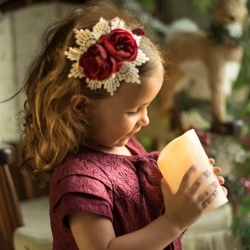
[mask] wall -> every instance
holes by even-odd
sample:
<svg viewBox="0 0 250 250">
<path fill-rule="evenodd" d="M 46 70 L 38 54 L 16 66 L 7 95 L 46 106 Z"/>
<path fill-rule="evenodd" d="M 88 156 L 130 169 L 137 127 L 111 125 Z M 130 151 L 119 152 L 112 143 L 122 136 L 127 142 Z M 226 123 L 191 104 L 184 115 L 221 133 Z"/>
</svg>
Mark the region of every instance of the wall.
<svg viewBox="0 0 250 250">
<path fill-rule="evenodd" d="M 18 9 L 14 11 L 7 12 L 0 16 L 0 101 L 5 100 L 12 96 L 21 88 L 26 69 L 30 61 L 33 57 L 39 44 L 39 41 L 44 30 L 50 22 L 64 14 L 69 7 L 67 3 L 49 3 L 32 5 L 27 7 Z M 5 103 L 0 103 L 0 141 L 18 140 L 22 127 L 20 124 L 20 117 L 19 113 L 22 108 L 23 102 L 23 97 L 21 93 L 18 96 Z"/>
</svg>

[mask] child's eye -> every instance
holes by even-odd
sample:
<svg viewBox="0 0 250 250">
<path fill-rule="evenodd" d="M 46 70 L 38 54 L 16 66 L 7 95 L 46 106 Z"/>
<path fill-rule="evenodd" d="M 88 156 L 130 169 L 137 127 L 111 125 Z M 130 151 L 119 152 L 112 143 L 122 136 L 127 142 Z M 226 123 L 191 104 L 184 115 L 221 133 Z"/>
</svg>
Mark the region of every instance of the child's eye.
<svg viewBox="0 0 250 250">
<path fill-rule="evenodd" d="M 127 113 L 129 116 L 136 115 L 138 112 L 138 110 L 134 112 L 127 112 Z"/>
</svg>

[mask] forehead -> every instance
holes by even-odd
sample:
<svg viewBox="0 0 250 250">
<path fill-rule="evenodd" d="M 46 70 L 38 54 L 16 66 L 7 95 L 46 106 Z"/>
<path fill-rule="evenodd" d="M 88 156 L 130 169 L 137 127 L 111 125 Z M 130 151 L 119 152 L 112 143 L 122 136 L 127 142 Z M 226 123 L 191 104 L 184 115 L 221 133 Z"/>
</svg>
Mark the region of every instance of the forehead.
<svg viewBox="0 0 250 250">
<path fill-rule="evenodd" d="M 130 111 L 127 109 L 135 109 L 139 107 L 144 104 L 149 104 L 155 97 L 159 91 L 162 85 L 164 74 L 163 66 L 160 64 L 158 68 L 149 76 L 140 77 L 141 82 L 140 84 L 134 83 L 130 83 L 122 82 L 120 87 L 115 91 L 113 96 L 110 96 L 106 98 L 101 99 L 98 101 L 97 110 L 96 114 L 106 114 L 106 116 L 111 113 L 115 112 L 115 113 L 119 112 Z"/>
<path fill-rule="evenodd" d="M 159 66 L 152 74 L 148 76 L 144 76 L 140 78 L 141 82 L 140 84 L 134 83 L 129 83 L 123 82 L 116 92 L 115 91 L 113 98 L 114 102 L 116 101 L 119 103 L 128 105 L 132 106 L 133 105 L 138 105 L 151 102 L 153 100 L 160 89 L 163 81 L 164 75 L 164 71 L 162 65 L 159 65 Z"/>
</svg>

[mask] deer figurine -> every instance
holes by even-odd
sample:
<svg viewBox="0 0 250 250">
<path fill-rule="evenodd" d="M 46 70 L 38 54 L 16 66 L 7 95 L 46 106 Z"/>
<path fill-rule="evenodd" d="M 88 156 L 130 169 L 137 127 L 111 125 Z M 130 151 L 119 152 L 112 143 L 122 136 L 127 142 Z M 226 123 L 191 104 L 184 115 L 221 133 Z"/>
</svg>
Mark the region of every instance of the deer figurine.
<svg viewBox="0 0 250 250">
<path fill-rule="evenodd" d="M 170 25 L 167 37 L 166 57 L 169 62 L 167 67 L 167 73 L 168 77 L 164 83 L 160 93 L 160 109 L 163 113 L 174 107 L 174 100 L 177 93 L 184 91 L 191 97 L 200 100 L 208 101 L 211 103 L 212 119 L 214 123 L 224 123 L 227 121 L 226 98 L 230 95 L 233 84 L 238 76 L 243 55 L 243 48 L 239 41 L 243 31 L 243 27 L 247 14 L 246 0 L 215 0 L 215 8 L 213 13 L 214 21 L 210 32 L 198 28 L 195 24 L 190 21 L 180 20 Z"/>
</svg>

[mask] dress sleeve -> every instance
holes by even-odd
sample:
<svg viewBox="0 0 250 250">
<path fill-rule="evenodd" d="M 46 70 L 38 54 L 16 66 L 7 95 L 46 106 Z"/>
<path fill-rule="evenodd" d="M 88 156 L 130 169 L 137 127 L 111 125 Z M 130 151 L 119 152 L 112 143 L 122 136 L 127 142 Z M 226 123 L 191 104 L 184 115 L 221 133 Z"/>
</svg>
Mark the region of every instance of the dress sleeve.
<svg viewBox="0 0 250 250">
<path fill-rule="evenodd" d="M 60 176 L 62 169 L 60 171 L 53 173 L 57 175 L 56 179 L 52 179 L 52 181 L 50 184 L 50 193 L 51 213 L 55 213 L 55 215 L 60 217 L 58 221 L 62 221 L 64 225 L 68 227 L 66 218 L 70 213 L 79 212 L 88 212 L 104 216 L 108 218 L 113 222 L 112 208 L 113 210 L 113 200 L 112 185 L 110 185 L 105 174 L 97 169 L 93 173 L 93 171 L 78 170 L 68 171 L 63 171 L 63 175 Z M 73 167 L 69 165 L 69 169 Z M 90 170 L 91 168 L 87 169 Z"/>
</svg>

